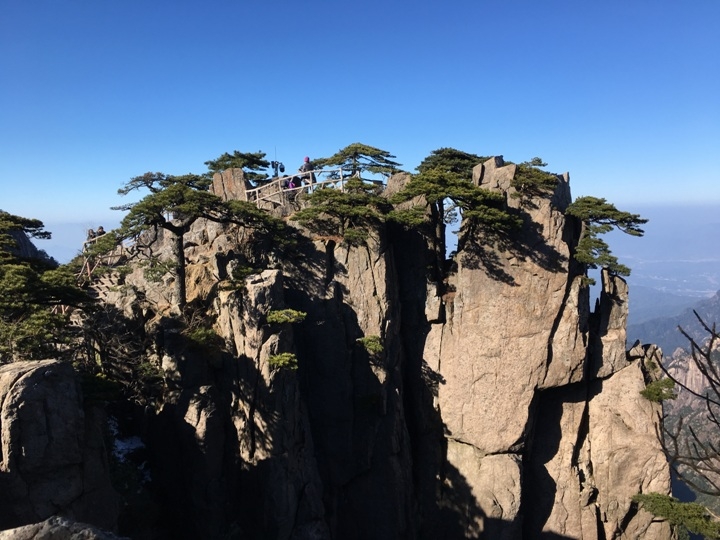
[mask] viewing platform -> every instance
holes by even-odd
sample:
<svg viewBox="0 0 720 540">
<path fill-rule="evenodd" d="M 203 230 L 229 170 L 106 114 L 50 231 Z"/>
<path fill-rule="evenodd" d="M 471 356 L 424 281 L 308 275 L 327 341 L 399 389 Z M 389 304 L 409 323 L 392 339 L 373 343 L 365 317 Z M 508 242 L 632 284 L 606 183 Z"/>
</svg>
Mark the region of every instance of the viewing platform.
<svg viewBox="0 0 720 540">
<path fill-rule="evenodd" d="M 346 184 L 349 180 L 359 178 L 364 182 L 383 190 L 385 185 L 383 181 L 366 179 L 360 177 L 357 173 L 351 174 L 341 168 L 333 169 L 317 169 L 312 171 L 300 172 L 275 178 L 260 186 L 253 186 L 245 178 L 243 169 L 229 169 L 214 175 L 211 191 L 225 200 L 243 200 L 256 203 L 257 207 L 270 211 L 282 210 L 283 215 L 293 209 L 300 194 L 310 194 L 320 189 L 332 188 L 344 191 Z M 286 187 L 289 181 L 296 178 L 301 185 L 294 187 Z"/>
</svg>

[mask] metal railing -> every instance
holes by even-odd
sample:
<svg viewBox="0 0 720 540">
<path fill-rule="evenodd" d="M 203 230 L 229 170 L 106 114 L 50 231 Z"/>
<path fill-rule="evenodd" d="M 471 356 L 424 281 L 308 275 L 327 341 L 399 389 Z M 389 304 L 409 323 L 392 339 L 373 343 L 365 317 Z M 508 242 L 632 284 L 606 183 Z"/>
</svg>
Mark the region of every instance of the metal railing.
<svg viewBox="0 0 720 540">
<path fill-rule="evenodd" d="M 246 197 L 249 202 L 255 202 L 258 207 L 265 201 L 280 206 L 287 204 L 289 200 L 294 200 L 299 193 L 313 193 L 318 189 L 329 188 L 338 189 L 344 192 L 347 181 L 354 178 L 359 178 L 364 182 L 370 183 L 376 186 L 385 186 L 382 181 L 362 179 L 358 173 L 348 174 L 341 167 L 336 169 L 318 169 L 310 171 L 300 171 L 296 173 L 276 178 L 266 184 L 246 190 Z M 135 242 L 124 241 L 120 243 L 114 250 L 106 254 L 92 257 L 87 254 L 83 255 L 83 261 L 80 271 L 75 275 L 79 286 L 92 282 L 95 270 L 102 265 L 112 265 L 132 251 Z M 83 244 L 84 251 L 105 235 L 100 235 L 87 240 Z M 53 312 L 60 311 L 65 314 L 69 306 L 54 306 Z M 292 188 L 286 187 L 291 179 L 299 181 L 300 185 Z"/>
<path fill-rule="evenodd" d="M 299 193 L 312 193 L 318 189 L 325 188 L 332 188 L 344 191 L 346 182 L 352 178 L 360 178 L 364 181 L 377 185 L 383 185 L 382 181 L 362 179 L 358 173 L 348 175 L 341 167 L 336 169 L 320 169 L 309 171 L 300 171 L 294 174 L 284 176 L 274 179 L 270 182 L 258 187 L 246 190 L 246 194 L 248 202 L 255 202 L 258 207 L 264 202 L 268 202 L 278 205 L 286 204 L 288 197 L 294 198 Z M 292 188 L 286 187 L 290 179 L 297 179 L 301 185 Z"/>
</svg>

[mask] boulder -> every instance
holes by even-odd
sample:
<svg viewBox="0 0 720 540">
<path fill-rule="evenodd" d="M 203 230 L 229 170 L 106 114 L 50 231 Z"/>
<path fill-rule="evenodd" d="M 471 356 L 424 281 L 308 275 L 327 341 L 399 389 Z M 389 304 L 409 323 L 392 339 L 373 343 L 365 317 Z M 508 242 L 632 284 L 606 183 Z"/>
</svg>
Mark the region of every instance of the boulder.
<svg viewBox="0 0 720 540">
<path fill-rule="evenodd" d="M 239 168 L 232 168 L 214 174 L 211 187 L 211 192 L 225 200 L 247 200 L 246 190 L 247 186 L 243 170 Z"/>
<path fill-rule="evenodd" d="M 130 540 L 126 537 L 121 537 L 114 534 L 91 526 L 87 524 L 72 522 L 66 519 L 55 516 L 44 521 L 3 531 L 0 531 L 0 540 Z"/>
<path fill-rule="evenodd" d="M 0 367 L 0 500 L 3 510 L 0 514 L 0 527 L 7 528 L 36 522 L 58 514 L 110 529 L 115 527 L 119 510 L 117 497 L 110 484 L 109 469 L 101 432 L 101 415 L 85 414 L 77 378 L 70 364 L 50 360 L 13 363 Z"/>
</svg>

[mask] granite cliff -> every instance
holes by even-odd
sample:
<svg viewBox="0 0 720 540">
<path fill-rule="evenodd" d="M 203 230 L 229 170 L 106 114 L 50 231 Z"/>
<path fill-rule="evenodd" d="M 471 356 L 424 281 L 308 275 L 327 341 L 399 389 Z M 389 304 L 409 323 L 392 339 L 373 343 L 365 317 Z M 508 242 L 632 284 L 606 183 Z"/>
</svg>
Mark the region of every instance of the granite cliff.
<svg viewBox="0 0 720 540">
<path fill-rule="evenodd" d="M 572 257 L 583 225 L 563 213 L 571 201 L 568 175 L 560 178 L 554 193 L 529 200 L 512 197 L 515 166 L 494 158 L 474 168 L 473 182 L 506 195 L 507 205 L 523 218 L 524 226 L 509 238 L 460 233 L 457 254 L 441 280 L 430 269 L 437 259 L 430 238 L 393 224 L 378 227 L 360 248 L 294 227 L 295 246 L 285 251 L 262 244 L 248 229 L 199 220 L 185 238 L 188 303 L 220 339 L 211 346 L 194 342 L 175 316 L 171 274 L 150 281 L 143 266 L 131 262 L 129 274 L 114 274 L 95 284 L 105 309 L 100 315 L 127 327 L 143 364 L 155 372 L 154 389 L 142 404 L 116 409 L 144 442 L 152 480 L 145 488 L 154 500 L 158 516 L 151 528 L 158 538 L 313 538 L 658 539 L 672 538 L 670 526 L 638 508 L 630 498 L 640 492 L 670 493 L 670 474 L 657 436 L 660 406 L 641 398 L 656 349 L 638 346 L 626 352 L 627 284 L 604 271 L 601 297 L 592 311 L 582 268 Z M 232 169 L 214 177 L 213 192 L 225 198 L 245 198 L 243 172 Z M 289 308 L 307 314 L 300 323 L 271 323 L 268 313 Z M 278 368 L 273 362 L 280 353 L 294 353 L 298 369 Z M 170 254 L 170 241 L 161 234 L 153 244 L 154 255 Z M 389 179 L 386 194 L 399 190 L 409 177 L 401 173 Z M 367 337 L 378 337 L 382 351 L 362 345 Z M 238 283 L 234 278 L 243 267 L 254 271 Z M 268 210 L 282 215 L 288 210 L 269 205 Z"/>
</svg>

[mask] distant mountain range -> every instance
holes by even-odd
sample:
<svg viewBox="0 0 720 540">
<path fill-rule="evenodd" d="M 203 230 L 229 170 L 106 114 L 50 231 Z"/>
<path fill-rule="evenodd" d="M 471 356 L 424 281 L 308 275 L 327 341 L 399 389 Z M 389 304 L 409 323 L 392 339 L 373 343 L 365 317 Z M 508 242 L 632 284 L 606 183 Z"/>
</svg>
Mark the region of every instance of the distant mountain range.
<svg viewBox="0 0 720 540">
<path fill-rule="evenodd" d="M 705 205 L 639 206 L 631 208 L 650 220 L 644 227 L 646 233 L 641 239 L 615 231 L 607 235 L 607 241 L 621 262 L 632 269 L 631 275 L 627 277 L 629 292 L 628 347 L 637 339 L 645 343 L 654 343 L 661 346 L 667 357 L 678 347 L 686 348 L 689 344 L 676 328 L 681 326 L 696 337 L 705 337 L 698 334 L 700 326 L 692 312 L 693 307 L 710 323 L 717 322 L 720 326 L 720 301 L 716 292 L 720 289 L 720 254 L 714 247 L 717 242 L 717 231 L 720 227 L 720 205 L 713 203 Z"/>
<path fill-rule="evenodd" d="M 636 326 L 653 319 L 671 317 L 676 315 L 698 303 L 703 298 L 696 296 L 684 296 L 650 287 L 631 283 L 629 287 L 629 307 L 628 326 Z"/>
<path fill-rule="evenodd" d="M 667 358 L 678 348 L 688 349 L 689 345 L 688 340 L 679 332 L 678 327 L 682 327 L 687 333 L 700 343 L 708 334 L 702 327 L 692 310 L 694 310 L 710 328 L 715 323 L 720 327 L 720 290 L 710 298 L 699 300 L 676 315 L 653 318 L 637 324 L 629 324 L 627 328 L 627 343 L 629 348 L 638 339 L 643 343 L 653 343 L 659 345 L 663 350 L 664 354 Z M 675 301 L 672 296 L 656 291 L 658 302 L 653 305 L 660 306 L 663 300 L 670 303 Z M 631 296 L 630 310 L 632 310 L 633 301 Z M 642 312 L 645 308 L 639 307 L 638 310 Z M 679 303 L 682 297 L 676 297 Z M 658 313 L 663 313 L 658 306 Z M 647 291 L 638 294 L 649 294 Z M 635 290 L 631 288 L 631 294 Z"/>
</svg>

